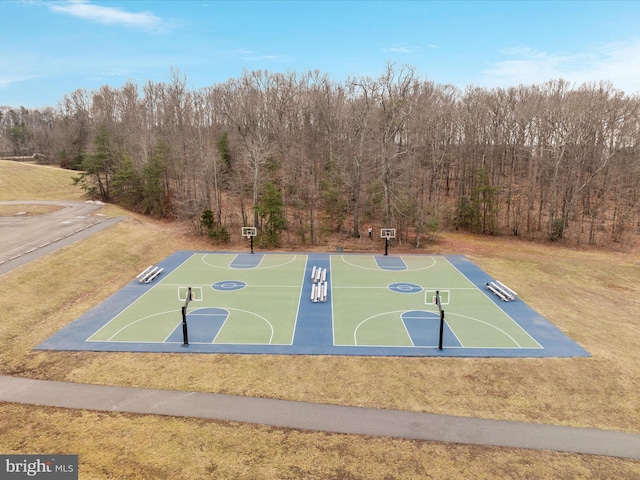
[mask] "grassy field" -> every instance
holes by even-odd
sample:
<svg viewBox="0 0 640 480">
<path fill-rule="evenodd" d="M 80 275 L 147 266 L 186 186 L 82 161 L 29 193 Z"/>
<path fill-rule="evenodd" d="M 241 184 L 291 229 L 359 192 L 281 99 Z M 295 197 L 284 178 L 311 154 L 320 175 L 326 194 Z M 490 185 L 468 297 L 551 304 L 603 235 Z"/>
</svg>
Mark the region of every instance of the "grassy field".
<svg viewBox="0 0 640 480">
<path fill-rule="evenodd" d="M 0 343 L 0 373 L 35 378 L 115 385 L 193 390 L 350 405 L 601 428 L 640 433 L 640 351 L 636 344 L 640 331 L 640 251 L 620 253 L 571 249 L 523 242 L 510 238 L 477 237 L 449 232 L 420 253 L 463 253 L 491 275 L 513 287 L 525 301 L 591 353 L 591 359 L 480 359 L 151 354 L 32 351 L 33 347 L 129 282 L 140 271 L 177 250 L 212 248 L 180 226 L 151 220 L 106 206 L 104 213 L 129 216 L 129 220 L 0 277 Z M 378 479 L 453 478 L 640 478 L 640 461 L 576 455 L 305 432 L 221 422 L 90 412 L 0 404 L 0 453 L 79 453 L 81 478 Z M 70 187 L 70 172 L 0 161 L 0 199 L 79 199 L 82 193 Z M 345 251 L 363 248 L 368 240 L 345 244 Z"/>
<path fill-rule="evenodd" d="M 71 178 L 78 173 L 49 166 L 38 166 L 24 163 L 0 160 L 0 201 L 19 200 L 81 200 L 83 191 L 79 188 L 71 187 Z"/>
</svg>

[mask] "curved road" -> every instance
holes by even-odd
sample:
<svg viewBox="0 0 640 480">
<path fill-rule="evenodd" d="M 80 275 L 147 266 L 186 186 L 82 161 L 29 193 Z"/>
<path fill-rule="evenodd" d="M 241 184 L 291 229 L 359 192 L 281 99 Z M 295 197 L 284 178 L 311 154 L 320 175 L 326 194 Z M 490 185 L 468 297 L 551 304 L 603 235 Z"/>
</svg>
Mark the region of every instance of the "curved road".
<svg viewBox="0 0 640 480">
<path fill-rule="evenodd" d="M 2 201 L 0 205 L 55 205 L 63 208 L 49 213 L 38 215 L 16 215 L 9 217 L 0 217 L 0 275 L 4 274 L 35 259 L 88 236 L 114 224 L 123 219 L 116 217 L 107 217 L 96 213 L 103 205 L 95 202 L 67 201 Z"/>
<path fill-rule="evenodd" d="M 308 403 L 207 393 L 91 385 L 0 376 L 0 402 L 20 403 L 79 409 L 188 417 L 271 425 L 279 427 L 347 434 L 384 436 L 420 440 L 555 451 L 636 459 L 640 459 L 640 435 L 605 430 L 492 420 L 389 410 Z M 2 204 L 53 204 L 63 206 L 61 210 L 37 216 L 0 217 L 0 275 L 32 260 L 114 224 L 122 219 L 95 216 L 101 205 L 82 202 L 13 201 Z"/>
</svg>

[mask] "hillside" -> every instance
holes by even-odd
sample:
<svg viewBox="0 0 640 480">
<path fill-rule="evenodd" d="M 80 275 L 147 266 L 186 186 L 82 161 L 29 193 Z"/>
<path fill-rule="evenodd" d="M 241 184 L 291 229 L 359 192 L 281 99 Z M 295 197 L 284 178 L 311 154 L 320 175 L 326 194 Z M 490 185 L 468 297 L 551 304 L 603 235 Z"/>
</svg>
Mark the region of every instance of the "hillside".
<svg viewBox="0 0 640 480">
<path fill-rule="evenodd" d="M 0 160 L 0 201 L 15 200 L 57 200 L 61 199 L 82 200 L 83 191 L 78 187 L 73 186 L 72 181 L 73 172 L 55 167 L 30 164 L 29 163 Z"/>
</svg>

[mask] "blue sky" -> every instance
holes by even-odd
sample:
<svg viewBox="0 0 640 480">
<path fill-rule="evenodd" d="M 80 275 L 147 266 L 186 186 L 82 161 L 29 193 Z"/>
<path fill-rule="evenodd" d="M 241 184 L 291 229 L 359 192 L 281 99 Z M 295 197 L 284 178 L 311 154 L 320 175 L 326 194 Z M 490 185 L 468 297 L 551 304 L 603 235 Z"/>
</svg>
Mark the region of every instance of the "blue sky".
<svg viewBox="0 0 640 480">
<path fill-rule="evenodd" d="M 33 107 L 54 106 L 64 95 L 80 88 L 90 91 L 107 84 L 117 88 L 130 79 L 142 86 L 148 81 L 168 82 L 172 66 L 186 77 L 189 88 L 197 89 L 240 76 L 244 70 L 266 70 L 274 72 L 317 70 L 340 82 L 350 76 L 380 76 L 387 62 L 413 66 L 419 76 L 441 84 L 452 84 L 461 89 L 474 85 L 488 88 L 540 83 L 561 77 L 577 85 L 606 79 L 630 95 L 640 93 L 640 1 L 553 0 L 521 1 L 435 1 L 297 0 L 275 1 L 243 0 L 158 0 L 154 1 L 54 0 L 0 0 L 2 39 L 0 43 L 0 105 Z"/>
</svg>

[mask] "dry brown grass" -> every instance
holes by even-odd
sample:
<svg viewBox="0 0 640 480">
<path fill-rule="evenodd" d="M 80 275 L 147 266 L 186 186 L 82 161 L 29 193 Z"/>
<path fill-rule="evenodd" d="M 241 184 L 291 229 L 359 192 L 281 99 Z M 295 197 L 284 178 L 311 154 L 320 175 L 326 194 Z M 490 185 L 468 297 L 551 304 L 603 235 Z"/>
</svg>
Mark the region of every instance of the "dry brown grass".
<svg viewBox="0 0 640 480">
<path fill-rule="evenodd" d="M 640 433 L 640 406 L 637 400 L 640 381 L 640 355 L 636 343 L 640 322 L 637 315 L 640 296 L 638 252 L 618 253 L 573 250 L 506 239 L 447 234 L 423 253 L 463 253 L 488 272 L 516 289 L 527 303 L 547 317 L 592 354 L 590 359 L 504 359 L 386 358 L 305 356 L 148 354 L 32 351 L 33 347 L 129 282 L 140 271 L 177 250 L 206 248 L 208 244 L 174 225 L 130 215 L 127 221 L 0 277 L 0 313 L 1 373 L 37 378 L 117 385 L 195 390 L 331 403 L 604 428 Z M 272 428 L 192 420 L 81 412 L 0 404 L 0 453 L 80 453 L 82 478 L 420 478 L 634 478 L 640 474 L 640 462 L 593 457 L 300 432 Z M 109 206 L 110 215 L 124 213 Z M 355 242 L 344 249 L 357 248 L 363 242 Z"/>
<path fill-rule="evenodd" d="M 82 200 L 82 189 L 72 186 L 71 176 L 77 176 L 77 173 L 50 166 L 43 166 L 4 160 L 0 160 L 0 201 L 13 200 Z"/>
<path fill-rule="evenodd" d="M 640 473 L 640 464 L 619 459 L 501 448 L 442 444 L 385 438 L 317 433 L 225 422 L 66 410 L 32 406 L 0 405 L 0 419 L 24 419 L 22 429 L 8 428 L 0 443 L 3 453 L 15 453 L 52 451 L 73 452 L 79 454 L 81 479 L 204 479 L 208 478 L 236 480 L 250 479 L 273 480 L 291 479 L 346 480 L 362 479 L 375 480 L 434 478 L 464 478 L 485 479 L 508 478 L 543 479 L 608 478 L 637 478 Z"/>
</svg>

